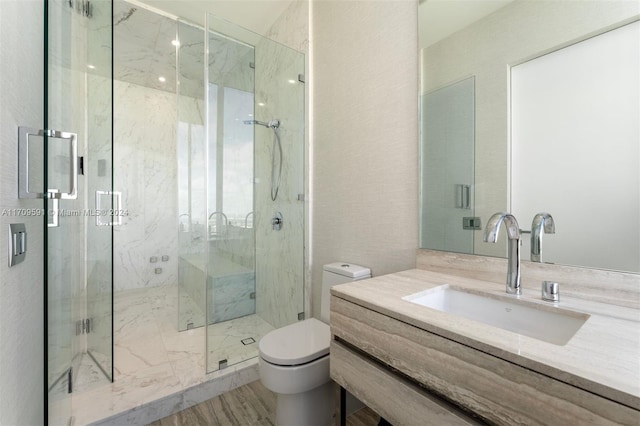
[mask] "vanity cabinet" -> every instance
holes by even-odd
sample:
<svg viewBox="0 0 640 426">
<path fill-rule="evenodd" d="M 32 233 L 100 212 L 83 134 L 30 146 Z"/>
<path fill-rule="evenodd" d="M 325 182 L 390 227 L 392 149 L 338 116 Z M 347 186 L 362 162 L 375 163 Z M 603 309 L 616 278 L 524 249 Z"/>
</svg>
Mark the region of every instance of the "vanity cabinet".
<svg viewBox="0 0 640 426">
<path fill-rule="evenodd" d="M 338 289 L 331 297 L 331 378 L 394 425 L 459 425 L 488 423 L 506 425 L 604 425 L 611 424 L 640 425 L 640 411 L 563 381 L 563 371 L 554 372 L 553 377 L 537 372 L 501 357 L 494 349 L 483 351 L 482 343 L 472 347 L 452 339 L 396 318 L 388 312 L 379 313 L 366 303 L 360 304 L 351 296 L 343 299 Z"/>
</svg>

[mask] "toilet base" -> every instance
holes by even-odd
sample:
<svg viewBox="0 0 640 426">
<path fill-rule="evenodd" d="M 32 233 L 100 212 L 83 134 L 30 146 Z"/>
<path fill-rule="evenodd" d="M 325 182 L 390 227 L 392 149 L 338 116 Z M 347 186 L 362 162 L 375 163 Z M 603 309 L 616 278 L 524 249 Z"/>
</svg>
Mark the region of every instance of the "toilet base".
<svg viewBox="0 0 640 426">
<path fill-rule="evenodd" d="M 328 381 L 327 383 L 303 393 L 289 394 L 277 394 L 276 423 L 279 426 L 328 426 L 334 424 L 335 410 L 335 395 L 336 391 L 333 381 Z"/>
</svg>

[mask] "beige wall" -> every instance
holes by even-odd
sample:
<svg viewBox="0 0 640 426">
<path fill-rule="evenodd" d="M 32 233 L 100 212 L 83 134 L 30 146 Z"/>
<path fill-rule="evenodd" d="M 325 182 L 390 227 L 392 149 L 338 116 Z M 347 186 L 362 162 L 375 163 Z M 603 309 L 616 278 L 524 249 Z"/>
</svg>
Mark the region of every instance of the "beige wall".
<svg viewBox="0 0 640 426">
<path fill-rule="evenodd" d="M 42 424 L 44 419 L 43 386 L 44 382 L 43 283 L 43 251 L 42 216 L 13 216 L 6 214 L 0 216 L 1 241 L 0 248 L 0 425 L 27 424 Z M 39 209 L 43 207 L 43 200 L 17 200 L 17 129 L 19 125 L 41 128 L 43 124 L 43 14 L 42 1 L 16 1 L 0 1 L 0 38 L 2 45 L 0 52 L 0 122 L 0 209 Z M 24 222 L 28 236 L 27 254 L 23 263 L 8 268 L 7 240 L 8 224 Z"/>
<path fill-rule="evenodd" d="M 311 112 L 311 176 L 312 248 L 311 255 L 313 314 L 319 317 L 322 265 L 334 261 L 346 261 L 370 267 L 375 276 L 414 267 L 418 235 L 418 82 L 417 27 L 417 0 L 397 1 L 315 1 L 311 3 L 311 48 L 312 96 L 310 100 Z"/>
</svg>

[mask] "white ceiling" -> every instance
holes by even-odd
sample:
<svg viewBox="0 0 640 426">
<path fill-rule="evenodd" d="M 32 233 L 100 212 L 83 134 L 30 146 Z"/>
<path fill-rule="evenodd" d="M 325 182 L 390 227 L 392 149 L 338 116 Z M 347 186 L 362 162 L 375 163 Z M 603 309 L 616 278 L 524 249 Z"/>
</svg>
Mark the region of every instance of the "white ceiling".
<svg viewBox="0 0 640 426">
<path fill-rule="evenodd" d="M 182 18 L 197 24 L 203 26 L 205 13 L 210 13 L 261 35 L 265 34 L 277 19 L 292 2 L 291 0 L 168 0 L 136 0 L 174 16 Z"/>
<path fill-rule="evenodd" d="M 514 1 L 515 0 L 421 0 L 419 4 L 418 14 L 419 24 L 419 45 L 420 49 L 427 47 L 439 41 L 479 20 Z"/>
</svg>

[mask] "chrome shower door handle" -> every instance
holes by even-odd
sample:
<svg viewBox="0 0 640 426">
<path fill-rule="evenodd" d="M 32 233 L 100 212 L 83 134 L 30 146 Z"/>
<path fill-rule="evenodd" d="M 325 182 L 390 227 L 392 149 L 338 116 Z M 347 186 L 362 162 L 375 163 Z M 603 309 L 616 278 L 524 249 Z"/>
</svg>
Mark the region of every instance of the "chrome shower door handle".
<svg viewBox="0 0 640 426">
<path fill-rule="evenodd" d="M 41 192 L 31 192 L 29 186 L 30 175 L 29 166 L 29 136 L 43 136 L 43 131 L 39 129 L 35 129 L 27 127 L 21 126 L 18 129 L 18 198 L 23 199 L 29 199 L 44 198 L 45 194 Z"/>
<path fill-rule="evenodd" d="M 64 199 L 77 199 L 78 175 L 78 170 L 79 164 L 78 157 L 77 134 L 53 130 L 46 130 L 48 138 L 62 139 L 70 141 L 70 148 L 69 153 L 70 159 L 69 192 L 66 193 L 62 192 L 59 193 L 59 198 Z"/>
<path fill-rule="evenodd" d="M 48 139 L 61 139 L 70 141 L 69 154 L 70 171 L 69 180 L 69 192 L 50 192 L 46 195 L 50 198 L 67 199 L 77 199 L 78 173 L 78 157 L 77 134 L 53 130 L 34 129 L 29 127 L 19 126 L 18 131 L 18 198 L 25 199 L 44 198 L 45 194 L 38 192 L 31 192 L 29 186 L 29 136 L 35 136 L 44 137 Z"/>
<path fill-rule="evenodd" d="M 471 185 L 459 184 L 455 184 L 455 207 L 462 209 L 470 209 L 471 189 Z"/>
<path fill-rule="evenodd" d="M 59 206 L 60 199 L 56 196 L 60 191 L 56 189 L 49 189 L 47 193 L 47 198 L 52 201 L 52 209 L 46 213 L 51 215 L 51 221 L 47 221 L 47 227 L 59 227 L 59 215 L 60 211 Z"/>
<path fill-rule="evenodd" d="M 96 226 L 118 226 L 122 225 L 122 193 L 119 191 L 104 191 L 96 190 L 95 192 Z M 102 196 L 111 196 L 114 201 L 112 209 L 104 210 L 102 208 L 102 201 L 101 203 Z M 101 221 L 103 216 L 111 216 L 112 220 L 105 222 Z M 116 219 L 113 219 L 114 215 Z"/>
<path fill-rule="evenodd" d="M 469 185 L 464 185 L 464 192 L 465 196 L 464 203 L 464 207 L 465 209 L 469 209 L 471 208 L 470 204 L 471 198 L 471 186 Z"/>
</svg>

